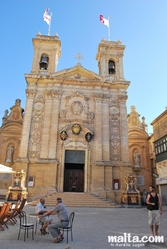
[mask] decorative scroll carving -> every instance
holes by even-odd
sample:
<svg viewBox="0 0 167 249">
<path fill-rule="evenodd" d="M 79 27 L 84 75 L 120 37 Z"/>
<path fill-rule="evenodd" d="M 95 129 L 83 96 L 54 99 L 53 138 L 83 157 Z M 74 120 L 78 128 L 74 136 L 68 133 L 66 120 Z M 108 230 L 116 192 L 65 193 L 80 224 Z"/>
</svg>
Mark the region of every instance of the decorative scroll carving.
<svg viewBox="0 0 167 249">
<path fill-rule="evenodd" d="M 94 96 L 95 101 L 102 101 L 103 97 L 103 93 L 95 93 Z"/>
<path fill-rule="evenodd" d="M 46 99 L 47 98 L 51 98 L 49 99 L 54 98 L 60 98 L 61 97 L 61 93 L 57 92 L 59 91 L 51 90 L 49 90 L 45 92 Z"/>
<path fill-rule="evenodd" d="M 68 111 L 66 110 L 62 110 L 60 113 L 60 118 L 65 119 L 66 117 L 66 115 Z"/>
<path fill-rule="evenodd" d="M 28 152 L 29 157 L 33 157 L 34 158 L 39 157 L 40 144 L 41 140 L 42 132 L 43 116 L 44 110 L 44 99 L 42 95 L 40 95 L 36 97 L 33 111 L 32 120 L 32 127 L 30 135 L 30 139 L 29 154 Z"/>
<path fill-rule="evenodd" d="M 120 160 L 120 138 L 119 136 L 116 132 L 112 134 L 111 139 L 111 157 L 113 161 L 117 161 Z"/>
<path fill-rule="evenodd" d="M 116 101 L 112 101 L 112 103 L 110 103 L 109 116 L 110 114 L 110 120 L 111 142 L 111 159 L 114 161 L 120 161 L 120 145 L 121 147 L 120 138 L 120 112 L 118 107 Z"/>
<path fill-rule="evenodd" d="M 119 95 L 119 101 L 120 103 L 124 103 L 125 104 L 128 97 L 126 96 L 128 95 Z"/>
<path fill-rule="evenodd" d="M 52 98 L 53 96 L 52 91 L 47 91 L 46 90 L 45 95 L 47 98 Z"/>
<path fill-rule="evenodd" d="M 32 90 L 28 89 L 27 88 L 26 93 L 27 98 L 33 98 L 35 95 L 35 90 Z"/>
<path fill-rule="evenodd" d="M 76 115 L 80 115 L 81 114 L 83 110 L 83 106 L 81 102 L 79 101 L 74 101 L 71 105 L 71 109 L 72 113 Z"/>
<path fill-rule="evenodd" d="M 53 98 L 55 98 L 60 99 L 62 94 L 60 92 L 53 90 L 52 93 Z"/>
<path fill-rule="evenodd" d="M 66 121 L 70 122 L 77 119 L 83 120 L 84 122 L 91 123 L 94 118 L 94 114 L 93 112 L 89 112 L 88 98 L 84 97 L 83 95 L 78 92 L 77 92 L 70 96 L 67 96 L 66 99 L 66 108 L 65 110 L 61 110 L 60 114 L 60 118 Z"/>
<path fill-rule="evenodd" d="M 44 104 L 45 100 L 44 102 L 44 97 L 42 95 L 38 95 L 35 100 L 35 103 L 39 102 Z"/>
<path fill-rule="evenodd" d="M 121 159 L 120 155 L 114 154 L 112 154 L 111 159 L 111 160 L 117 162 L 115 161 L 120 161 Z"/>
<path fill-rule="evenodd" d="M 89 112 L 87 116 L 89 120 L 93 120 L 95 116 L 96 115 L 92 112 Z"/>
<path fill-rule="evenodd" d="M 120 116 L 118 107 L 116 106 L 111 106 L 110 109 L 110 120 L 111 126 L 117 126 L 118 128 Z"/>
<path fill-rule="evenodd" d="M 111 145 L 114 147 L 118 147 L 120 144 L 120 139 L 118 135 L 116 134 L 118 133 L 114 133 L 111 138 Z"/>
</svg>

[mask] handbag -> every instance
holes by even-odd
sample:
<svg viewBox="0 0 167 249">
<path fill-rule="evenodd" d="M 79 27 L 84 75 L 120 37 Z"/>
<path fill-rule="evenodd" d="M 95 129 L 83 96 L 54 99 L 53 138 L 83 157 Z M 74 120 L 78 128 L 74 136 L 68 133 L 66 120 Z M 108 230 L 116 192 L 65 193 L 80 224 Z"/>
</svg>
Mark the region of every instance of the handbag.
<svg viewBox="0 0 167 249">
<path fill-rule="evenodd" d="M 148 203 L 147 208 L 148 210 L 152 211 L 154 208 L 154 206 L 149 204 Z"/>
</svg>

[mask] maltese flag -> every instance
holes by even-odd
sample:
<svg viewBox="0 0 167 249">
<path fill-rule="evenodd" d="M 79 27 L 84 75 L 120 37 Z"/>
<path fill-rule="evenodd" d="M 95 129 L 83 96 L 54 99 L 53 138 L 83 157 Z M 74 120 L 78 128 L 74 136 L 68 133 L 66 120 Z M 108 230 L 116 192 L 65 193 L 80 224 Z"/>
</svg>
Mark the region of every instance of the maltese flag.
<svg viewBox="0 0 167 249">
<path fill-rule="evenodd" d="M 104 15 L 100 15 L 100 19 L 101 23 L 109 27 L 109 21 L 102 16 Z"/>
<path fill-rule="evenodd" d="M 45 20 L 47 24 L 50 25 L 51 16 L 49 15 L 48 14 L 49 9 L 47 8 L 44 13 L 43 16 L 44 22 Z"/>
</svg>

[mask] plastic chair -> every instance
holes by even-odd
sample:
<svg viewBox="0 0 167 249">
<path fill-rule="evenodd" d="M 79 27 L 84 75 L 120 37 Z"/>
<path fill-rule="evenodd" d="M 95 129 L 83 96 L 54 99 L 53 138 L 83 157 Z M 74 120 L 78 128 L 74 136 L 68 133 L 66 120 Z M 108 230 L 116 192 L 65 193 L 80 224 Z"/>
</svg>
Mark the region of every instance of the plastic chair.
<svg viewBox="0 0 167 249">
<path fill-rule="evenodd" d="M 20 220 L 20 226 L 19 230 L 18 239 L 20 238 L 20 234 L 21 230 L 24 230 L 24 240 L 25 242 L 26 233 L 27 235 L 27 239 L 28 237 L 28 231 L 31 230 L 32 230 L 32 238 L 34 241 L 34 224 L 32 223 L 28 223 L 27 220 L 27 216 L 25 212 L 23 211 L 21 211 L 21 215 L 19 216 Z"/>
<path fill-rule="evenodd" d="M 69 217 L 69 222 L 68 226 L 63 228 L 59 228 L 61 232 L 62 230 L 64 236 L 64 231 L 67 231 L 67 245 L 68 243 L 68 232 L 71 231 L 71 241 L 73 241 L 73 236 L 72 232 L 73 224 L 75 214 L 76 213 L 72 212 Z"/>
</svg>

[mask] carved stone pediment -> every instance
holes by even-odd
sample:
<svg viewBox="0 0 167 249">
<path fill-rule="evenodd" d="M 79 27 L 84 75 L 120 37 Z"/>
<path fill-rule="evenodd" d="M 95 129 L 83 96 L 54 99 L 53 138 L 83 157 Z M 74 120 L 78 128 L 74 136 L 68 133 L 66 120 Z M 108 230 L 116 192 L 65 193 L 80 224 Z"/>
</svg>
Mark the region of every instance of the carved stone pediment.
<svg viewBox="0 0 167 249">
<path fill-rule="evenodd" d="M 81 80 L 96 80 L 101 81 L 102 79 L 99 75 L 89 70 L 88 70 L 80 65 L 80 64 L 75 65 L 77 66 L 64 70 L 60 71 L 55 74 L 55 77 L 59 77 L 60 79 L 62 77 L 66 79 Z"/>
</svg>

